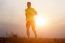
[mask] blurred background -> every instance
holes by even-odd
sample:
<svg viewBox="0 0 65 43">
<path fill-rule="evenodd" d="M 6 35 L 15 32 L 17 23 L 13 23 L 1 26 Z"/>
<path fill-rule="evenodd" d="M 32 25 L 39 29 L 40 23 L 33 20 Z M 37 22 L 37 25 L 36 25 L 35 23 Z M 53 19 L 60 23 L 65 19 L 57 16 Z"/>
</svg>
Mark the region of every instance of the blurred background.
<svg viewBox="0 0 65 43">
<path fill-rule="evenodd" d="M 40 27 L 40 29 L 37 25 L 36 28 L 37 34 L 39 38 L 65 38 L 65 0 L 0 0 L 0 37 L 7 37 L 7 35 L 9 35 L 13 33 L 16 34 L 21 37 L 27 37 L 26 33 L 25 20 L 25 14 L 26 2 L 30 1 L 32 3 L 32 7 L 36 9 L 38 14 L 40 15 L 44 15 L 42 16 L 46 18 L 46 20 L 47 20 L 45 25 Z M 31 37 L 34 37 L 34 35 L 31 29 L 30 30 Z"/>
</svg>

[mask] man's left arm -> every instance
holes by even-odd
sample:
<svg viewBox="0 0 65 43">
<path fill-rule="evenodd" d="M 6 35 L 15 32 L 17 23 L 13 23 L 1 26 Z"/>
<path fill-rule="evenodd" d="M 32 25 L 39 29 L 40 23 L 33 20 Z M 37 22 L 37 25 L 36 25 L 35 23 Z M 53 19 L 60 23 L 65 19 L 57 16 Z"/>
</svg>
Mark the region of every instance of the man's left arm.
<svg viewBox="0 0 65 43">
<path fill-rule="evenodd" d="M 33 10 L 35 14 L 36 16 L 37 14 L 37 12 L 34 8 Z"/>
</svg>

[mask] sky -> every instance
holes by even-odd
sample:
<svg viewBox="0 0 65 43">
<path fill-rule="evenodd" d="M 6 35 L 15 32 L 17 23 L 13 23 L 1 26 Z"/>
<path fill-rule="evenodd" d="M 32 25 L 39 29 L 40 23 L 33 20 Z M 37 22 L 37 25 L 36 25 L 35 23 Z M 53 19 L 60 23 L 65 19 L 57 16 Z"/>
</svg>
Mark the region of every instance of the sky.
<svg viewBox="0 0 65 43">
<path fill-rule="evenodd" d="M 65 38 L 65 30 L 64 32 L 65 28 L 65 0 L 0 0 L 0 36 L 6 36 L 6 33 L 9 34 L 13 33 L 23 37 L 27 37 L 26 34 L 25 20 L 25 14 L 26 2 L 30 1 L 32 3 L 32 7 L 36 9 L 38 15 L 42 15 L 47 18 L 47 24 L 46 25 L 41 27 L 41 28 L 36 27 L 36 29 L 38 37 L 40 37 L 45 38 L 43 37 L 50 38 Z M 31 29 L 30 30 L 31 37 L 34 37 L 34 35 Z"/>
</svg>

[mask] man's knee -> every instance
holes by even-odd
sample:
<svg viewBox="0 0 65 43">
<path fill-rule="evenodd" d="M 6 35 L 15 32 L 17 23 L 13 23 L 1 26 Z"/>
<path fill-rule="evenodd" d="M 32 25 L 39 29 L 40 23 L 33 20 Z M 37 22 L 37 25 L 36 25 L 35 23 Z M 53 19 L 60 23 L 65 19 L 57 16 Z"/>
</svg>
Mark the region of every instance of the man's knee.
<svg viewBox="0 0 65 43">
<path fill-rule="evenodd" d="M 32 25 L 32 30 L 35 31 L 35 27 L 36 26 Z"/>
<path fill-rule="evenodd" d="M 27 20 L 26 24 L 26 28 L 29 28 L 30 26 L 30 24 Z"/>
</svg>

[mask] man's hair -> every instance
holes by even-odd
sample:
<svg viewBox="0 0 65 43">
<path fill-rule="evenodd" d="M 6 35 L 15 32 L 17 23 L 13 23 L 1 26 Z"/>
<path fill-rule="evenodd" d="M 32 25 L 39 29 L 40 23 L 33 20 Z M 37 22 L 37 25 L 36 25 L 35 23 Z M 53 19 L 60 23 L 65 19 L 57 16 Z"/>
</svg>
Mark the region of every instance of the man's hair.
<svg viewBox="0 0 65 43">
<path fill-rule="evenodd" d="M 31 2 L 27 2 L 27 4 L 31 4 Z"/>
</svg>

